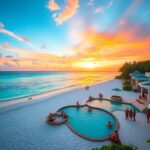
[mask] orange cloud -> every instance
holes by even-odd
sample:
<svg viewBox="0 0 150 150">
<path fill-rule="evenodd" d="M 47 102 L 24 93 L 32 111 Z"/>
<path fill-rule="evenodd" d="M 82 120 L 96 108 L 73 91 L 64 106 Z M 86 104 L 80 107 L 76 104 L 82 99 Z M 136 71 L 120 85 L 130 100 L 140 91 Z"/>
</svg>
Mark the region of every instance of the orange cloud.
<svg viewBox="0 0 150 150">
<path fill-rule="evenodd" d="M 55 18 L 55 21 L 59 24 L 60 24 L 69 19 L 74 15 L 75 15 L 79 6 L 78 2 L 79 4 L 79 1 L 77 0 L 67 0 L 66 3 L 67 1 L 66 7 L 64 9 L 62 13 L 61 12 L 57 18 Z"/>
<path fill-rule="evenodd" d="M 52 11 L 60 10 L 60 6 L 54 1 L 56 0 L 49 0 L 48 8 Z"/>
<path fill-rule="evenodd" d="M 84 40 L 77 45 L 72 48 L 71 50 L 74 55 L 74 58 L 79 60 L 84 58 L 87 59 L 92 58 L 97 62 L 101 63 L 105 60 L 109 63 L 103 63 L 104 66 L 107 67 L 110 65 L 112 68 L 117 65 L 119 66 L 123 63 L 127 61 L 137 61 L 150 59 L 150 50 L 149 52 L 150 47 L 149 43 L 150 39 L 150 36 L 144 36 L 138 39 L 134 39 L 138 33 L 138 28 L 131 28 L 131 29 L 119 31 L 118 33 L 111 34 L 104 32 L 106 33 L 100 33 L 94 30 L 88 30 L 84 32 Z"/>
<path fill-rule="evenodd" d="M 7 49 L 12 53 L 16 53 L 18 56 L 10 58 L 0 58 L 0 64 L 1 68 L 8 68 L 6 69 L 14 68 L 14 70 L 20 69 L 29 70 L 64 70 L 68 70 L 72 71 L 79 70 L 88 70 L 88 65 L 91 70 L 117 70 L 124 62 L 131 61 L 150 60 L 150 50 L 149 52 L 150 47 L 149 43 L 150 39 L 150 35 L 145 34 L 141 31 L 139 27 L 131 27 L 125 28 L 115 33 L 109 33 L 107 32 L 103 33 L 99 32 L 94 29 L 89 29 L 82 30 L 77 33 L 72 33 L 74 38 L 78 37 L 78 35 L 82 36 L 81 41 L 78 41 L 78 44 L 73 44 L 75 45 L 67 49 L 67 54 L 63 57 L 58 56 L 47 53 L 34 51 L 18 48 L 14 48 L 10 47 L 8 43 L 1 45 L 0 48 Z"/>
</svg>

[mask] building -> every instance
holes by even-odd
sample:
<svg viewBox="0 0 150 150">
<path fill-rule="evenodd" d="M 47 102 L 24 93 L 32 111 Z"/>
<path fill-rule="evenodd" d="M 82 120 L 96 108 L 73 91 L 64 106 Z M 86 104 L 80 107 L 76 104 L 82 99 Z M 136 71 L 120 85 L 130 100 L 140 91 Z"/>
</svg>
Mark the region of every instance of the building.
<svg viewBox="0 0 150 150">
<path fill-rule="evenodd" d="M 141 97 L 142 99 L 148 101 L 146 102 L 150 103 L 150 81 L 146 81 L 148 82 L 143 82 L 139 83 L 139 85 L 141 88 Z"/>
<path fill-rule="evenodd" d="M 143 74 L 137 71 L 135 71 L 135 72 L 130 74 L 131 80 L 130 81 L 132 88 L 133 91 L 139 91 L 140 93 L 141 87 L 140 88 L 139 83 L 148 81 L 149 78 L 147 78 L 149 77 L 144 75 L 146 74 Z"/>
</svg>

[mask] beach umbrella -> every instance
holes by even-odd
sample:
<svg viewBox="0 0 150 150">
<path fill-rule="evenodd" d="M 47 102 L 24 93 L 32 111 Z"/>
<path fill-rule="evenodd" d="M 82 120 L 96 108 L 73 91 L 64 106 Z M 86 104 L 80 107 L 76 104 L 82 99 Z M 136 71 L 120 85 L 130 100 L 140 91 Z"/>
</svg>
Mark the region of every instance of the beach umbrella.
<svg viewBox="0 0 150 150">
<path fill-rule="evenodd" d="M 119 92 L 122 90 L 118 88 L 114 88 L 111 90 L 116 92 L 116 96 L 118 91 Z"/>
<path fill-rule="evenodd" d="M 150 103 L 148 106 L 148 109 L 150 109 Z"/>
</svg>

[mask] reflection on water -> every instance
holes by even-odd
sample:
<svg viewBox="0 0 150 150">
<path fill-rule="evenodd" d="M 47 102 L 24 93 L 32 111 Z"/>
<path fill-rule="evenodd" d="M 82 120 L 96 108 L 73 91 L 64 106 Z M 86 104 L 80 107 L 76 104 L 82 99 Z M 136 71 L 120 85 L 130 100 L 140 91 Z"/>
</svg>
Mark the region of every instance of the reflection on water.
<svg viewBox="0 0 150 150">
<path fill-rule="evenodd" d="M 111 101 L 105 100 L 94 100 L 89 102 L 88 101 L 88 105 L 99 108 L 105 109 L 109 111 L 117 111 L 126 110 L 127 108 L 130 109 L 135 109 L 138 113 L 139 110 L 137 108 L 130 104 L 126 104 L 118 102 Z"/>
<path fill-rule="evenodd" d="M 21 98 L 25 97 L 39 94 L 51 91 L 69 87 L 73 87 L 89 85 L 94 84 L 101 81 L 112 78 L 113 77 L 118 74 L 115 72 L 67 72 L 0 72 L 0 93 L 1 91 L 0 97 L 0 101 Z"/>
<path fill-rule="evenodd" d="M 111 106 L 111 102 L 109 101 L 99 100 L 95 100 L 88 103 L 91 103 L 89 104 L 95 107 L 105 108 L 106 107 L 110 107 Z"/>
</svg>

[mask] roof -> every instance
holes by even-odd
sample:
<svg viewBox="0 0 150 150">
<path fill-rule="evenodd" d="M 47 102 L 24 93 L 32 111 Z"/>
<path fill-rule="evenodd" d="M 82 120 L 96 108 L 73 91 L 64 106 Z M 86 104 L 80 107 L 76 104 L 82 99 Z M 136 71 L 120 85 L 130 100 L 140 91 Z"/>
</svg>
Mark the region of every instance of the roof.
<svg viewBox="0 0 150 150">
<path fill-rule="evenodd" d="M 139 75 L 136 76 L 132 78 L 134 78 L 138 80 L 148 80 L 149 78 L 143 74 Z"/>
<path fill-rule="evenodd" d="M 146 88 L 150 88 L 150 81 L 146 82 L 142 82 L 138 84 L 140 85 L 138 86 Z"/>
<path fill-rule="evenodd" d="M 131 77 L 137 76 L 142 74 L 138 71 L 136 71 L 130 74 Z"/>
<path fill-rule="evenodd" d="M 130 76 L 135 79 L 140 80 L 148 80 L 149 78 L 143 74 L 138 71 L 136 71 L 132 73 L 131 72 Z"/>
</svg>

